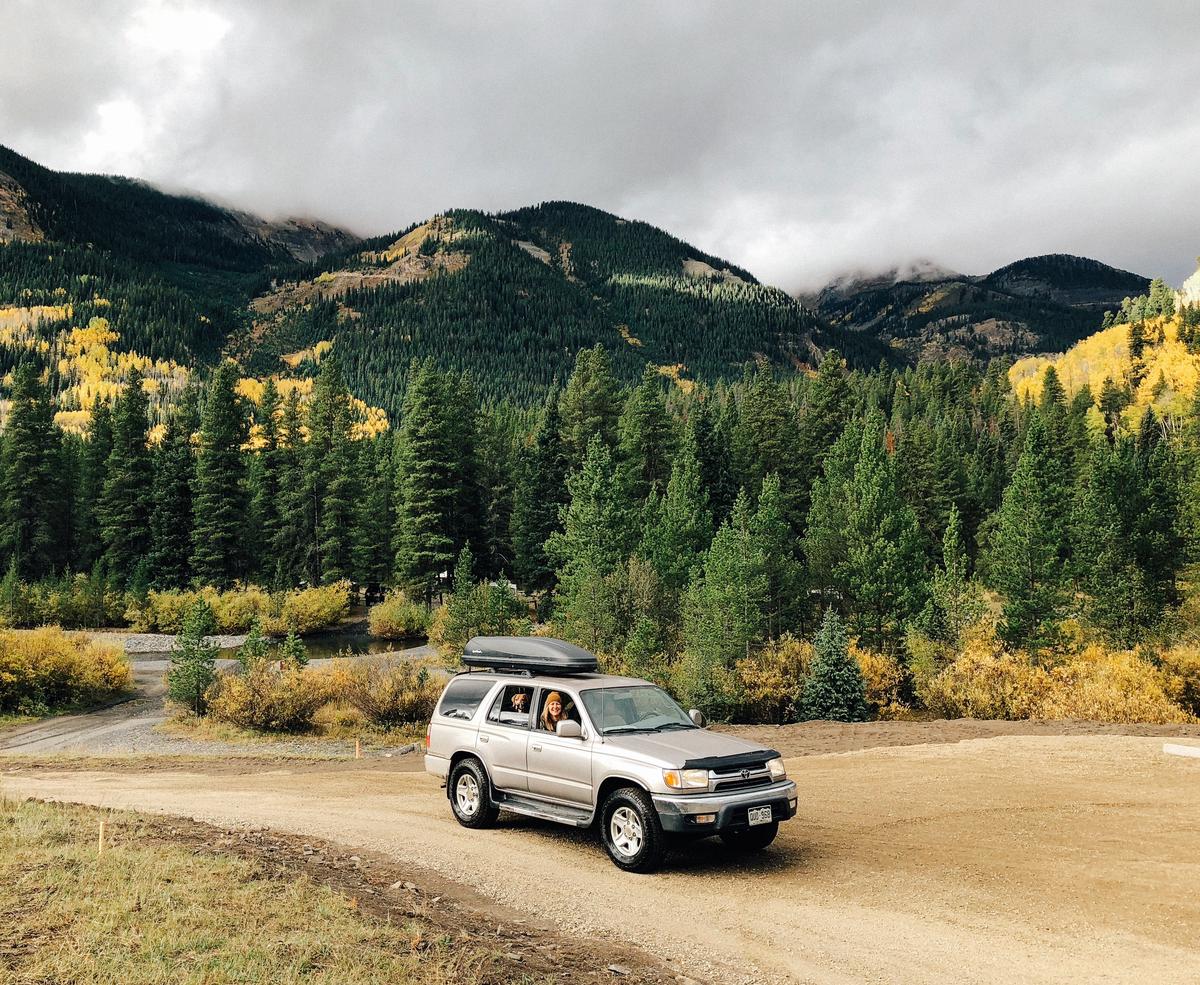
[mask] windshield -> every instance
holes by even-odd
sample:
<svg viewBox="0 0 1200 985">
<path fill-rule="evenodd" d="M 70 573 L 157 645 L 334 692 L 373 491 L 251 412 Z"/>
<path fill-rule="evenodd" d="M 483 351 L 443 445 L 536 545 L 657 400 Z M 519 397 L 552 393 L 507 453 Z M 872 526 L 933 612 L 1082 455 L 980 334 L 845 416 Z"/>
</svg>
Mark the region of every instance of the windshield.
<svg viewBox="0 0 1200 985">
<path fill-rule="evenodd" d="M 680 706 L 661 688 L 652 685 L 586 689 L 582 694 L 582 701 L 593 724 L 603 734 L 668 731 L 678 729 L 691 729 L 696 727 Z"/>
</svg>

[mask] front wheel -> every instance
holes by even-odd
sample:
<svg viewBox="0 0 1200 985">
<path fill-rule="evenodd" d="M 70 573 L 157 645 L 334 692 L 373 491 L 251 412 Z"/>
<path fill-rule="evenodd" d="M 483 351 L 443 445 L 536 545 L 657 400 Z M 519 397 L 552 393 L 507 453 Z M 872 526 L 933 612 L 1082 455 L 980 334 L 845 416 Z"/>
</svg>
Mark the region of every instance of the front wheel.
<svg viewBox="0 0 1200 985">
<path fill-rule="evenodd" d="M 660 866 L 665 855 L 665 838 L 658 815 L 650 798 L 643 790 L 633 787 L 625 787 L 614 791 L 605 799 L 601 811 L 601 836 L 604 846 L 612 861 L 623 870 L 642 873 L 652 872 Z"/>
<path fill-rule="evenodd" d="M 462 825 L 469 828 L 485 828 L 494 824 L 499 814 L 499 808 L 491 802 L 490 785 L 485 771 L 479 761 L 474 759 L 464 759 L 455 766 L 450 775 L 448 785 L 452 810 L 456 819 Z"/>
<path fill-rule="evenodd" d="M 760 851 L 769 846 L 776 838 L 778 831 L 778 822 L 771 823 L 745 829 L 721 833 L 720 837 L 727 846 L 735 851 L 748 854 Z"/>
</svg>

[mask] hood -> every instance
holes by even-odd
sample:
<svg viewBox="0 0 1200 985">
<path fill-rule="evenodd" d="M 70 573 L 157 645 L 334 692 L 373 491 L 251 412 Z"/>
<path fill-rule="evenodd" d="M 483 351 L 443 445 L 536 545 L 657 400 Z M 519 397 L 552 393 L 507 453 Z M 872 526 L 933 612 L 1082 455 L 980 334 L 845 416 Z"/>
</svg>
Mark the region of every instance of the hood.
<svg viewBox="0 0 1200 985">
<path fill-rule="evenodd" d="M 739 759 L 749 755 L 755 758 L 769 759 L 779 754 L 758 744 L 704 729 L 695 729 L 658 733 L 605 735 L 604 741 L 609 750 L 618 750 L 631 758 L 666 768 L 681 768 L 687 765 L 699 768 L 714 768 L 715 764 L 710 760 L 730 758 Z"/>
</svg>

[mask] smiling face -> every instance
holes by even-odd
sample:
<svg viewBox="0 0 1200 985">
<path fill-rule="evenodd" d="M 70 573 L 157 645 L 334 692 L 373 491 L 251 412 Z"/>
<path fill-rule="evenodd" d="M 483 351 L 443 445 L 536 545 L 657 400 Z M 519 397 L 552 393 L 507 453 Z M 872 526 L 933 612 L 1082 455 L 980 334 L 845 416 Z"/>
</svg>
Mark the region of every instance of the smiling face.
<svg viewBox="0 0 1200 985">
<path fill-rule="evenodd" d="M 548 702 L 547 709 L 551 717 L 557 718 L 561 714 L 562 708 L 562 704 L 560 700 L 553 699 Z"/>
</svg>

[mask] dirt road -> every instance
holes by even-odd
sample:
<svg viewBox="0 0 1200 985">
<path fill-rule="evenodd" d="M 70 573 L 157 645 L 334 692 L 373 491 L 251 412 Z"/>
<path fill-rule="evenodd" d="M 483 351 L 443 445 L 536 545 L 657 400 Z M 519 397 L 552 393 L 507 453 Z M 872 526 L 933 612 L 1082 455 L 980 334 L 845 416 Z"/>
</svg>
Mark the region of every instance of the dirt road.
<svg viewBox="0 0 1200 985">
<path fill-rule="evenodd" d="M 1087 982 L 1194 983 L 1200 975 L 1200 761 L 1163 756 L 1161 738 L 1111 736 L 1008 736 L 942 745 L 922 745 L 789 759 L 789 769 L 802 788 L 801 812 L 764 856 L 736 862 L 715 841 L 698 844 L 673 857 L 665 873 L 648 877 L 626 876 L 611 865 L 590 835 L 506 816 L 498 830 L 472 833 L 455 825 L 438 785 L 422 774 L 358 767 L 248 773 L 94 772 L 20 771 L 0 778 L 3 793 L 187 815 L 218 824 L 265 826 L 375 850 L 471 887 L 501 905 L 554 921 L 565 930 L 638 944 L 696 978 L 722 982 Z"/>
</svg>

